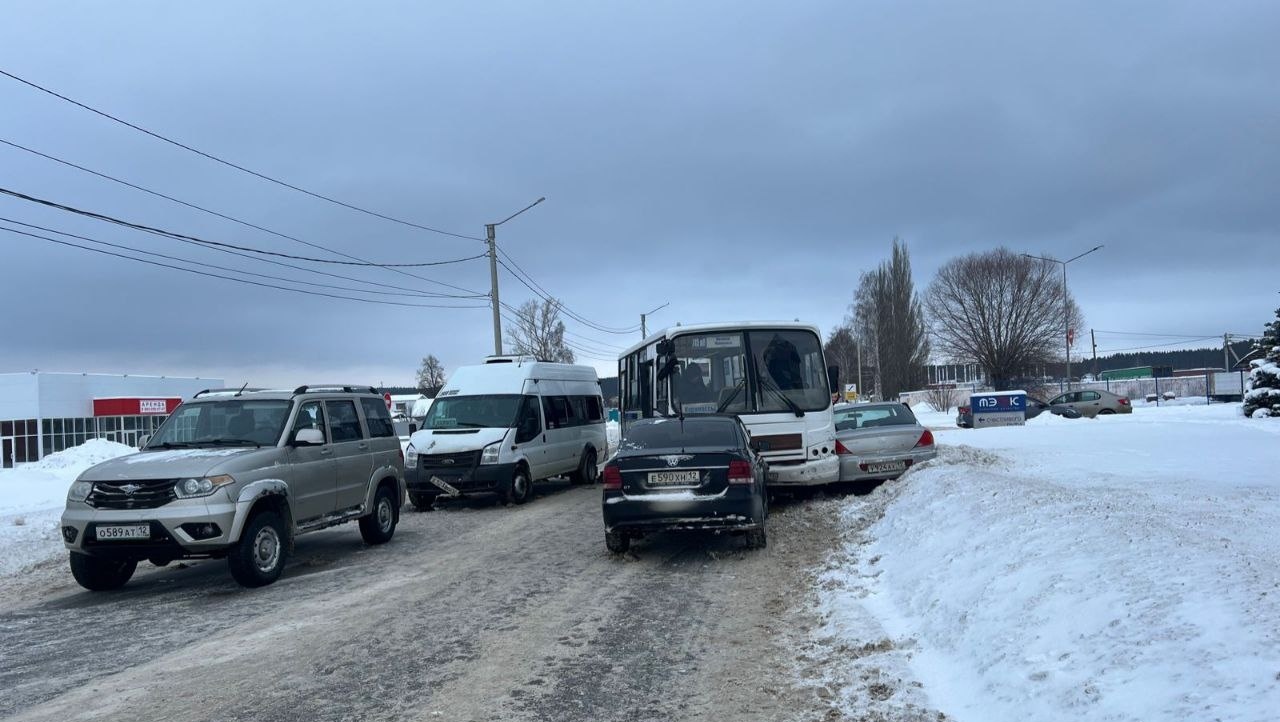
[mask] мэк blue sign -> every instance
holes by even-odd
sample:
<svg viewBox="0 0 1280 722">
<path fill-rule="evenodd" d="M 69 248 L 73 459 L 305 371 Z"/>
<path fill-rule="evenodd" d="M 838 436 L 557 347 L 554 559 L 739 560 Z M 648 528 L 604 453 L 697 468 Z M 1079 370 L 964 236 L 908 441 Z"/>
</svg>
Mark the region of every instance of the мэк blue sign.
<svg viewBox="0 0 1280 722">
<path fill-rule="evenodd" d="M 1026 401 L 1026 391 L 1006 391 L 971 395 L 970 406 L 974 428 L 1021 425 L 1025 425 Z"/>
</svg>

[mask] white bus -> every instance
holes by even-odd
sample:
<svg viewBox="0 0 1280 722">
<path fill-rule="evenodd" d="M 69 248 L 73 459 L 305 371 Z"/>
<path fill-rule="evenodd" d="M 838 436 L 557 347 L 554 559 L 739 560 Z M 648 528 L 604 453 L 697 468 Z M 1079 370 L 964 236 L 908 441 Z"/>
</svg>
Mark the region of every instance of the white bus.
<svg viewBox="0 0 1280 722">
<path fill-rule="evenodd" d="M 838 388 L 838 369 L 826 367 L 818 328 L 806 324 L 778 322 L 745 322 L 681 326 L 665 329 L 623 352 L 619 358 L 619 398 L 624 434 L 627 422 L 641 418 L 727 412 L 739 416 L 752 436 L 752 443 L 769 463 L 769 483 L 772 488 L 821 485 L 839 480 L 832 411 L 833 392 Z"/>
</svg>

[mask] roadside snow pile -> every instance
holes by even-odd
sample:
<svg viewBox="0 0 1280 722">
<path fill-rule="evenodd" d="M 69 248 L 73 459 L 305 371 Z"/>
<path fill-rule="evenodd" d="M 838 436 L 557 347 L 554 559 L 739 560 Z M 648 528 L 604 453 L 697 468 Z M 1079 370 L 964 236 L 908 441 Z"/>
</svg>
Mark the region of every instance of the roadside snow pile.
<svg viewBox="0 0 1280 722">
<path fill-rule="evenodd" d="M 69 486 L 81 472 L 97 463 L 137 451 L 132 447 L 100 439 L 91 439 L 82 445 L 50 455 L 38 462 L 0 471 L 0 577 L 14 573 L 41 561 L 61 555 L 63 550 L 57 524 Z"/>
<path fill-rule="evenodd" d="M 1153 407 L 1098 420 L 1056 418 L 1022 427 L 946 431 L 940 441 L 940 457 L 846 509 L 851 519 L 865 513 L 863 504 L 883 504 L 883 517 L 843 549 L 850 561 L 826 573 L 818 605 L 829 621 L 815 634 L 840 636 L 847 644 L 860 644 L 854 620 L 875 619 L 897 648 L 914 650 L 909 664 L 933 706 L 961 722 L 1092 720 L 1264 720 L 1280 709 L 1280 571 L 1273 562 L 1280 554 L 1280 429 L 1241 418 L 1236 405 Z"/>
</svg>

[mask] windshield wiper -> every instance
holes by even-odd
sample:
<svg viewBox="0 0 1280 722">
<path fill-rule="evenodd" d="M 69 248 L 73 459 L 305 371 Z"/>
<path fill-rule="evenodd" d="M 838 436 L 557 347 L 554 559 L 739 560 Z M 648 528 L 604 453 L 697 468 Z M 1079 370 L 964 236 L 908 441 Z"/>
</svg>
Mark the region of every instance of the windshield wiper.
<svg viewBox="0 0 1280 722">
<path fill-rule="evenodd" d="M 175 441 L 173 442 L 167 441 L 165 442 L 148 444 L 146 448 L 150 449 L 155 448 L 171 449 L 176 448 L 189 448 L 194 444 L 190 442 Z"/>
<path fill-rule="evenodd" d="M 797 417 L 802 417 L 806 414 L 800 407 L 781 390 L 773 379 L 765 375 L 761 375 L 760 378 L 763 387 L 771 391 L 782 400 L 795 415 Z"/>
<path fill-rule="evenodd" d="M 203 445 L 224 446 L 237 446 L 252 445 L 259 448 L 263 445 L 257 441 L 246 439 L 224 438 L 217 438 L 198 442 Z"/>
<path fill-rule="evenodd" d="M 745 375 L 735 386 L 731 394 L 722 402 L 717 407 L 717 413 L 723 413 L 728 406 L 735 400 L 738 394 L 746 385 L 747 378 Z"/>
</svg>

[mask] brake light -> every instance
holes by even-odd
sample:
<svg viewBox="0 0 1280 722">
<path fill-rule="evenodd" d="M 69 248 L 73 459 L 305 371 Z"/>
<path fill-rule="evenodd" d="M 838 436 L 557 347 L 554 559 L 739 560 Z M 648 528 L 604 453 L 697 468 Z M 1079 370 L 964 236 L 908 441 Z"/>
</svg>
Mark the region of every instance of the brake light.
<svg viewBox="0 0 1280 722">
<path fill-rule="evenodd" d="M 728 473 L 730 484 L 751 484 L 755 481 L 751 466 L 748 462 L 739 460 L 730 461 Z"/>
<path fill-rule="evenodd" d="M 837 439 L 835 443 L 835 450 L 838 455 L 852 455 L 852 452 L 849 450 Z"/>
<path fill-rule="evenodd" d="M 609 465 L 605 467 L 603 475 L 603 490 L 621 490 L 622 486 L 622 479 L 620 469 L 614 465 Z"/>
<path fill-rule="evenodd" d="M 933 446 L 935 442 L 932 432 L 926 428 L 917 442 L 916 447 L 922 447 Z"/>
<path fill-rule="evenodd" d="M 1130 400 L 1126 397 L 1122 397 L 1118 399 L 1118 403 L 1122 405 L 1128 405 L 1130 404 Z"/>
</svg>

